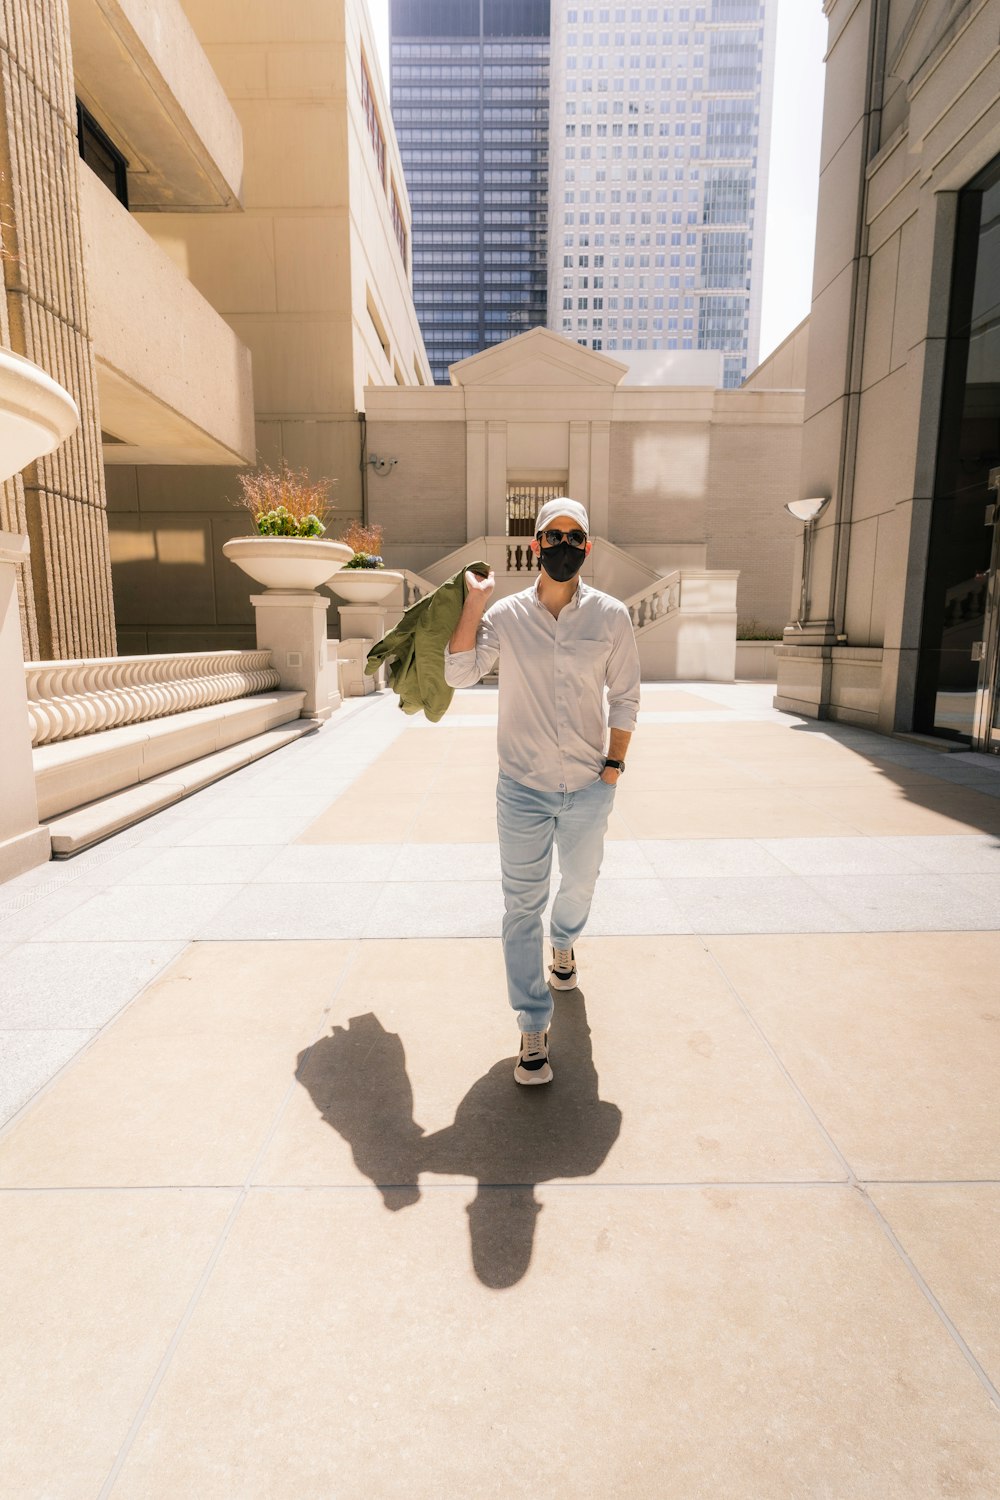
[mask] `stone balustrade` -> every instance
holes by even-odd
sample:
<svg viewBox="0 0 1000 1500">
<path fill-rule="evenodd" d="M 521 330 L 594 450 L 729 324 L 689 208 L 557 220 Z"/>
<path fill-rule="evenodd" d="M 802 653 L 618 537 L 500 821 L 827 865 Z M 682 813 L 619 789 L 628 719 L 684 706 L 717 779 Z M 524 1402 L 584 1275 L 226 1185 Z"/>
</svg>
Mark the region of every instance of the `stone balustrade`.
<svg viewBox="0 0 1000 1500">
<path fill-rule="evenodd" d="M 626 602 L 634 627 L 637 632 L 680 609 L 681 575 L 679 571 L 675 571 L 658 579 L 644 590 Z"/>
<path fill-rule="evenodd" d="M 531 537 L 527 537 L 521 542 L 511 542 L 506 545 L 506 569 L 508 574 L 513 573 L 540 571 L 540 565 L 530 546 Z"/>
<path fill-rule="evenodd" d="M 279 686 L 279 673 L 273 668 L 270 650 L 253 649 L 115 657 L 24 663 L 32 746 L 45 745 L 123 725 L 162 718 L 180 712 L 267 692 Z"/>
</svg>

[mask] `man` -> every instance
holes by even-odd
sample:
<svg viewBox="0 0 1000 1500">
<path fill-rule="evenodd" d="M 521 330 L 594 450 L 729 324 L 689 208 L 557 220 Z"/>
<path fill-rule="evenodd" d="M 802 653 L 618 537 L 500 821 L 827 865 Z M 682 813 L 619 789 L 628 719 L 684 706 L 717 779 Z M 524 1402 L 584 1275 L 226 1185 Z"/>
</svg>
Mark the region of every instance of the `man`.
<svg viewBox="0 0 1000 1500">
<path fill-rule="evenodd" d="M 586 509 L 571 498 L 558 498 L 541 507 L 530 546 L 541 566 L 535 586 L 487 606 L 495 585 L 492 571 L 485 580 L 466 573 L 467 598 L 445 655 L 445 680 L 454 687 L 473 685 L 501 660 L 498 735 L 498 826 L 505 909 L 502 936 L 510 1002 L 517 1015 L 522 1038 L 514 1078 L 525 1086 L 549 1083 L 553 1075 L 548 1053 L 548 1030 L 554 1004 L 544 974 L 542 914 L 548 899 L 553 843 L 557 845 L 562 878 L 551 917 L 551 986 L 558 990 L 573 990 L 578 982 L 574 947 L 587 921 L 603 853 L 604 836 L 638 712 L 640 671 L 631 619 L 625 604 L 583 583 L 577 575 L 592 547 Z"/>
</svg>

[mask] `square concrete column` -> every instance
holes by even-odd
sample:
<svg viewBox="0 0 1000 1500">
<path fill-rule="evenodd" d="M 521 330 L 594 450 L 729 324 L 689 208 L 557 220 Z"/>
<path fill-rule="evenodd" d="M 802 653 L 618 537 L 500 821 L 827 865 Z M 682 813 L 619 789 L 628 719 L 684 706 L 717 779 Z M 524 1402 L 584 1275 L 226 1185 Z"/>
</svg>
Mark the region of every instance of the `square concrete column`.
<svg viewBox="0 0 1000 1500">
<path fill-rule="evenodd" d="M 588 510 L 592 535 L 610 537 L 610 445 L 611 425 L 610 421 L 595 420 L 590 423 L 590 474 Z"/>
<path fill-rule="evenodd" d="M 27 562 L 29 554 L 28 536 L 0 531 L 0 764 L 4 769 L 0 782 L 0 881 L 9 879 L 50 859 L 50 836 L 48 828 L 39 825 L 32 756 L 32 742 L 25 680 L 17 586 L 17 568 Z"/>
<path fill-rule="evenodd" d="M 466 424 L 466 506 L 467 512 L 466 531 L 467 541 L 488 534 L 487 479 L 488 466 L 487 453 L 487 432 L 486 421 L 469 419 Z"/>
<path fill-rule="evenodd" d="M 387 632 L 387 612 L 385 607 L 380 605 L 356 605 L 344 604 L 339 606 L 340 628 L 340 637 L 342 641 L 357 639 L 367 639 L 373 642 L 380 640 Z"/>
<path fill-rule="evenodd" d="M 507 422 L 500 420 L 488 420 L 487 428 L 487 535 L 504 536 L 506 532 L 507 464 Z"/>
<path fill-rule="evenodd" d="M 590 501 L 590 473 L 591 455 L 590 422 L 575 420 L 570 422 L 569 437 L 569 458 L 568 491 L 570 496 L 589 509 Z M 591 516 L 592 528 L 594 523 Z"/>
<path fill-rule="evenodd" d="M 281 688 L 306 692 L 301 717 L 319 720 L 328 719 L 341 703 L 335 659 L 331 660 L 327 648 L 327 613 L 331 601 L 312 591 L 291 591 L 269 590 L 250 599 L 255 611 L 257 646 L 271 651 L 273 665 L 279 676 Z"/>
</svg>

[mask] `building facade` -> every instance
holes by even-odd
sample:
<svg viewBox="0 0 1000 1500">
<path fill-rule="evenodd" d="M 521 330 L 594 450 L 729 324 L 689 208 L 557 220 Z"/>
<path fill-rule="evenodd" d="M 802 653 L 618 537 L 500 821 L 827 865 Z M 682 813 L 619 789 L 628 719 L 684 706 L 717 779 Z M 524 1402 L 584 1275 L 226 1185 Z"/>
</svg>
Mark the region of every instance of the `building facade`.
<svg viewBox="0 0 1000 1500">
<path fill-rule="evenodd" d="M 450 364 L 546 321 L 550 0 L 390 0 L 391 86 L 393 114 L 413 211 L 413 294 L 435 382 L 447 383 Z"/>
<path fill-rule="evenodd" d="M 234 333 L 143 230 L 136 212 L 186 209 L 224 220 L 239 213 L 244 144 L 238 122 L 180 4 L 166 0 L 155 10 L 132 1 L 56 0 L 43 8 L 27 0 L 13 0 L 0 9 L 0 130 L 4 298 L 0 300 L 0 334 L 5 344 L 37 362 L 73 394 L 81 413 L 81 428 L 67 444 L 3 488 L 1 526 L 30 536 L 31 568 L 21 581 L 23 649 L 30 658 L 64 658 L 114 653 L 116 644 L 104 463 L 122 452 L 163 463 L 239 464 L 254 456 L 249 352 Z"/>
<path fill-rule="evenodd" d="M 701 4 L 553 6 L 550 176 L 549 325 L 587 346 L 642 365 L 649 351 L 671 351 L 671 378 L 696 382 L 694 351 L 723 351 L 723 385 L 737 386 L 757 364 L 776 21 L 776 0 L 706 0 Z"/>
<path fill-rule="evenodd" d="M 273 3 L 248 8 L 241 0 L 186 0 L 186 12 L 245 143 L 242 212 L 228 216 L 142 210 L 137 223 L 176 275 L 182 272 L 221 314 L 228 332 L 250 351 L 253 365 L 252 430 L 247 456 L 333 480 L 330 537 L 364 514 L 369 473 L 364 415 L 369 386 L 427 384 L 432 379 L 410 291 L 412 238 L 406 186 L 364 0 L 300 0 L 293 8 Z M 106 454 L 116 612 L 121 650 L 134 652 L 240 647 L 253 643 L 254 627 L 245 579 L 220 556 L 224 541 L 249 527 L 249 518 L 230 503 L 237 492 L 237 468 L 209 466 L 195 456 L 168 463 L 119 445 Z M 214 384 L 227 386 L 228 366 L 216 362 Z"/>
<path fill-rule="evenodd" d="M 1000 468 L 1000 351 L 995 312 L 1000 302 L 1000 0 L 945 0 L 931 7 L 912 0 L 825 0 L 830 29 L 800 495 L 825 504 L 796 563 L 791 624 L 779 649 L 778 706 L 894 731 L 914 731 L 984 750 L 1000 747 L 1000 567 L 995 482 Z"/>
<path fill-rule="evenodd" d="M 443 559 L 483 537 L 516 557 L 520 538 L 533 535 L 538 504 L 553 495 L 572 494 L 588 507 L 594 537 L 602 541 L 596 584 L 626 601 L 658 577 L 681 568 L 739 571 L 736 612 L 744 633 L 781 633 L 796 532 L 782 506 L 796 497 L 801 453 L 802 390 L 772 387 L 800 368 L 801 329 L 759 372 L 755 383 L 742 390 L 628 384 L 626 365 L 546 329 L 537 329 L 453 366 L 450 388 L 402 389 L 388 386 L 368 392 L 368 425 L 373 448 L 399 461 L 370 485 L 370 514 L 385 527 L 387 562 L 438 582 Z"/>
</svg>

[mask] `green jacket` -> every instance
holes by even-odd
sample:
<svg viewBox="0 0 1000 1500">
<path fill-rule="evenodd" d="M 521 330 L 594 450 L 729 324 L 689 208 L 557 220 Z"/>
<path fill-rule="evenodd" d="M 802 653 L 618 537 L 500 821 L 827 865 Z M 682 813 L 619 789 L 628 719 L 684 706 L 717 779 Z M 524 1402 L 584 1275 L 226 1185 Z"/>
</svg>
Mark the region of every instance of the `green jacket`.
<svg viewBox="0 0 1000 1500">
<path fill-rule="evenodd" d="M 408 715 L 423 711 L 428 720 L 436 722 L 442 718 L 452 701 L 454 689 L 445 682 L 444 652 L 461 615 L 467 591 L 464 568 L 431 593 L 420 599 L 406 611 L 397 625 L 369 651 L 365 668 L 366 675 L 375 675 L 382 662 L 388 662 L 390 685 L 399 696 L 401 709 Z M 472 562 L 468 569 L 482 578 L 489 574 L 489 565 L 483 562 Z"/>
</svg>

